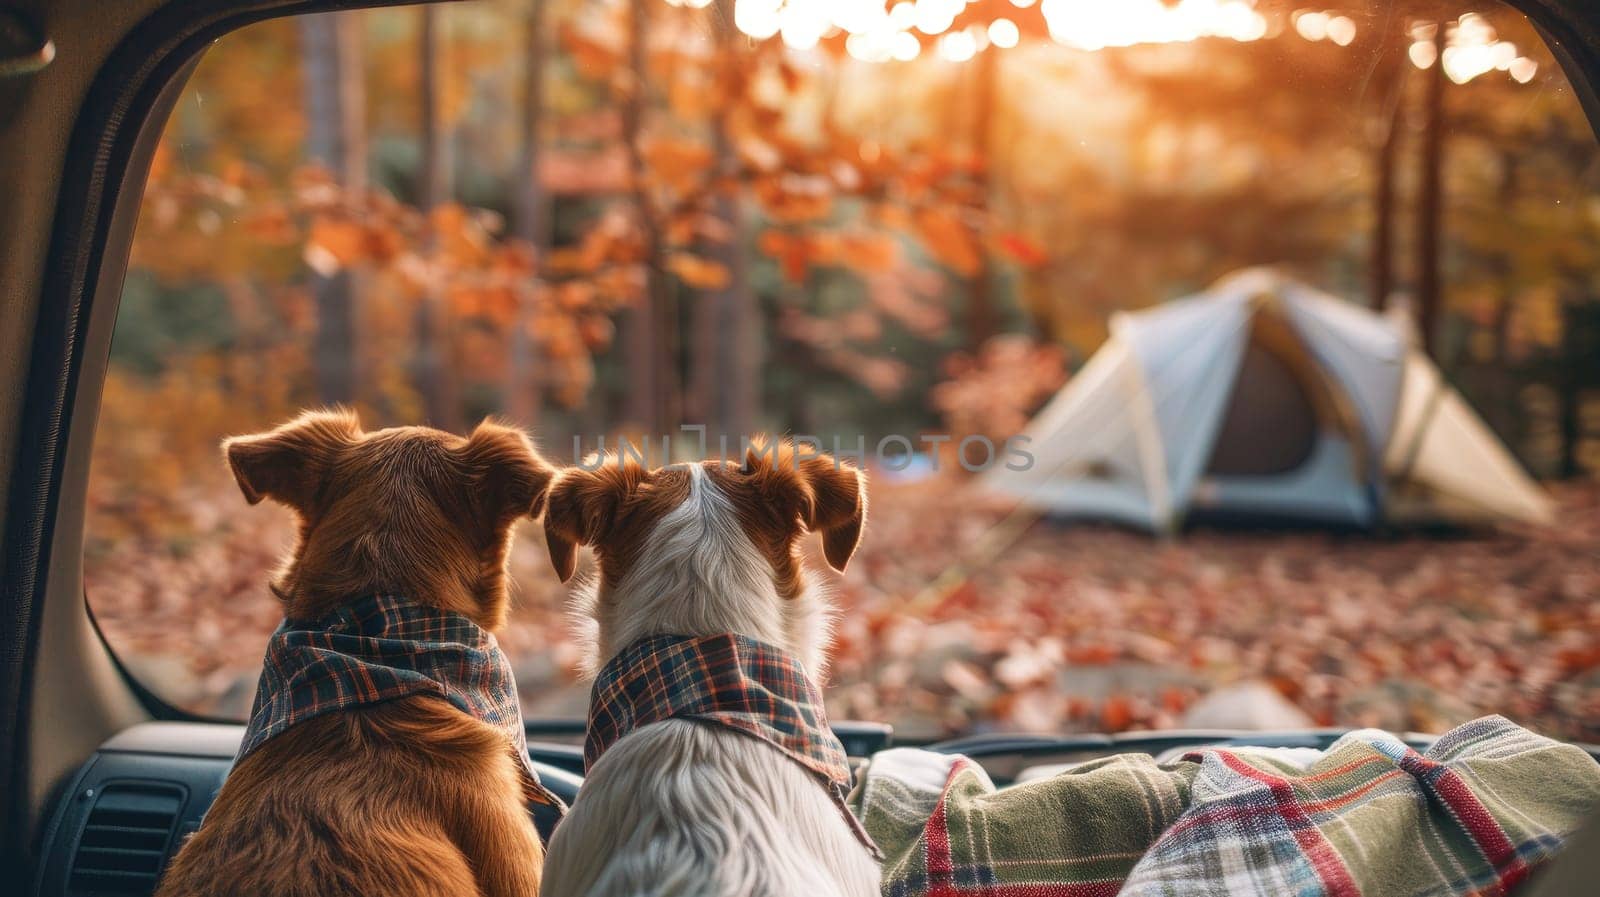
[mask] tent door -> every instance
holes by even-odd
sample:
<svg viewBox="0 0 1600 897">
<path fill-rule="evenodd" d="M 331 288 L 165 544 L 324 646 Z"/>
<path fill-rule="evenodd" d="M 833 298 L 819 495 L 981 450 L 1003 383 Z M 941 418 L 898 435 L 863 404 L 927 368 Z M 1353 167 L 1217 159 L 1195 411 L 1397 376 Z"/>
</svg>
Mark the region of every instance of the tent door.
<svg viewBox="0 0 1600 897">
<path fill-rule="evenodd" d="M 1252 319 L 1251 332 L 1202 480 L 1192 500 L 1196 510 L 1241 511 L 1359 523 L 1371 520 L 1373 499 L 1368 489 L 1365 443 L 1349 402 L 1333 379 L 1324 372 L 1282 315 L 1267 300 Z"/>
</svg>

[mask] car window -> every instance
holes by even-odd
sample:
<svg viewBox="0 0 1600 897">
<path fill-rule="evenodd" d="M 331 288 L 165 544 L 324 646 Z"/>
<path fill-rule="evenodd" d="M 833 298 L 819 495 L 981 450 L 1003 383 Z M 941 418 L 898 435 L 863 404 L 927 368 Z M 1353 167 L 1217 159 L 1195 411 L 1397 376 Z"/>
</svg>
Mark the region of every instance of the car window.
<svg viewBox="0 0 1600 897">
<path fill-rule="evenodd" d="M 85 589 L 100 630 L 134 677 L 184 712 L 242 719 L 279 609 L 265 584 L 295 533 L 282 509 L 246 506 L 220 457 L 221 438 L 269 428 L 309 405 L 348 404 L 369 427 L 426 422 L 459 431 L 492 414 L 524 426 L 556 464 L 642 436 L 654 461 L 715 453 L 754 432 L 800 434 L 868 469 L 872 509 L 861 553 L 833 589 L 839 609 L 827 697 L 833 717 L 886 721 L 910 739 L 993 730 L 1071 732 L 1209 725 L 1372 726 L 1431 731 L 1492 711 L 1561 737 L 1600 739 L 1596 357 L 1600 359 L 1600 161 L 1593 133 L 1551 52 L 1525 18 L 1500 4 L 1353 0 L 1331 8 L 1249 0 L 805 2 L 794 0 L 496 0 L 269 20 L 221 38 L 200 63 L 168 123 L 150 175 L 118 316 L 92 463 Z M 516 608 L 501 641 L 513 657 L 528 717 L 581 718 L 587 700 L 559 586 L 532 521 L 511 556 Z"/>
</svg>

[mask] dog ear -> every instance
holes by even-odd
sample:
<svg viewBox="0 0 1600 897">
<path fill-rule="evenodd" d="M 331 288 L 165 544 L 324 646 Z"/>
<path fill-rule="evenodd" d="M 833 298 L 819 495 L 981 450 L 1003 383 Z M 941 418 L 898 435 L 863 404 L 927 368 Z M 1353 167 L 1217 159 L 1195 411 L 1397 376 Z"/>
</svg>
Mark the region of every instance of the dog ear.
<svg viewBox="0 0 1600 897">
<path fill-rule="evenodd" d="M 746 453 L 744 469 L 747 474 L 764 477 L 768 482 L 762 487 L 775 504 L 790 502 L 809 531 L 822 533 L 825 559 L 831 567 L 842 572 L 858 546 L 865 524 L 867 509 L 866 477 L 864 473 L 808 446 L 797 446 L 792 441 L 772 442 L 763 437 L 753 438 Z"/>
<path fill-rule="evenodd" d="M 524 431 L 486 418 L 454 453 L 468 480 L 474 486 L 474 497 L 481 505 L 492 528 L 499 530 L 523 516 L 537 517 L 543 509 L 547 490 L 556 471 L 541 458 Z"/>
<path fill-rule="evenodd" d="M 860 543 L 866 519 L 868 501 L 865 473 L 854 467 L 846 465 L 827 455 L 808 457 L 799 462 L 799 472 L 812 498 L 802 514 L 809 531 L 821 532 L 825 560 L 835 570 L 843 572 Z"/>
<path fill-rule="evenodd" d="M 594 545 L 601 542 L 625 499 L 647 475 L 645 469 L 633 462 L 625 463 L 612 456 L 601 456 L 598 467 L 575 467 L 562 470 L 549 489 L 543 523 L 553 566 L 562 582 L 570 580 L 576 570 L 576 548 L 580 545 Z"/>
<path fill-rule="evenodd" d="M 323 411 L 311 411 L 267 433 L 229 438 L 222 445 L 226 460 L 247 502 L 253 505 L 269 497 L 304 514 L 310 510 L 341 452 L 360 438 L 363 432 L 355 412 L 340 408 Z"/>
</svg>

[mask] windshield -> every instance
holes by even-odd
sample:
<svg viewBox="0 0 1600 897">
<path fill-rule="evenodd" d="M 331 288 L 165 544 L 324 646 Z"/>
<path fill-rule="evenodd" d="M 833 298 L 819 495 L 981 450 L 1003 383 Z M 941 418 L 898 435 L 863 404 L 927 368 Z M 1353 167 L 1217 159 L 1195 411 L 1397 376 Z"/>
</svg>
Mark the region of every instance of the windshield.
<svg viewBox="0 0 1600 897">
<path fill-rule="evenodd" d="M 1251 0 L 836 3 L 765 0 L 496 0 L 266 21 L 222 38 L 201 61 L 168 123 L 151 172 L 118 317 L 92 467 L 85 590 L 102 632 L 136 679 L 186 712 L 239 719 L 249 710 L 266 636 L 282 615 L 265 584 L 295 534 L 287 511 L 244 503 L 217 450 L 222 436 L 266 430 L 310 405 L 348 404 L 369 428 L 425 422 L 460 433 L 491 413 L 524 427 L 558 465 L 626 437 L 658 460 L 709 455 L 756 432 L 805 435 L 869 471 L 871 512 L 859 555 L 832 587 L 838 610 L 827 695 L 832 718 L 885 721 L 909 739 L 991 730 L 1061 732 L 1208 726 L 1375 726 L 1431 732 L 1491 712 L 1558 736 L 1600 740 L 1600 502 L 1595 359 L 1600 357 L 1600 154 L 1577 100 L 1538 33 L 1517 13 L 1493 3 L 1350 2 L 1331 9 Z M 511 560 L 516 607 L 504 633 L 528 718 L 582 718 L 588 700 L 565 602 L 536 523 L 525 523 Z"/>
</svg>

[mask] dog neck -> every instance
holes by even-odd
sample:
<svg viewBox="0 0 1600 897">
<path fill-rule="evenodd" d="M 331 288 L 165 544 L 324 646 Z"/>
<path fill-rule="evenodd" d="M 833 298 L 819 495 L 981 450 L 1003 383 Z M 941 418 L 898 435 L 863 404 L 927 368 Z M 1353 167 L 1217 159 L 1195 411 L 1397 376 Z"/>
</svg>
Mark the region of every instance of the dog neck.
<svg viewBox="0 0 1600 897">
<path fill-rule="evenodd" d="M 773 645 L 795 656 L 815 682 L 825 675 L 823 651 L 832 622 L 825 590 L 807 583 L 793 600 L 779 595 L 772 566 L 740 528 L 736 508 L 700 465 L 690 465 L 690 490 L 683 502 L 658 521 L 628 572 L 616 583 L 597 575 L 578 589 L 579 622 L 592 642 L 590 674 L 638 639 L 661 635 L 708 636 L 730 633 Z"/>
</svg>

